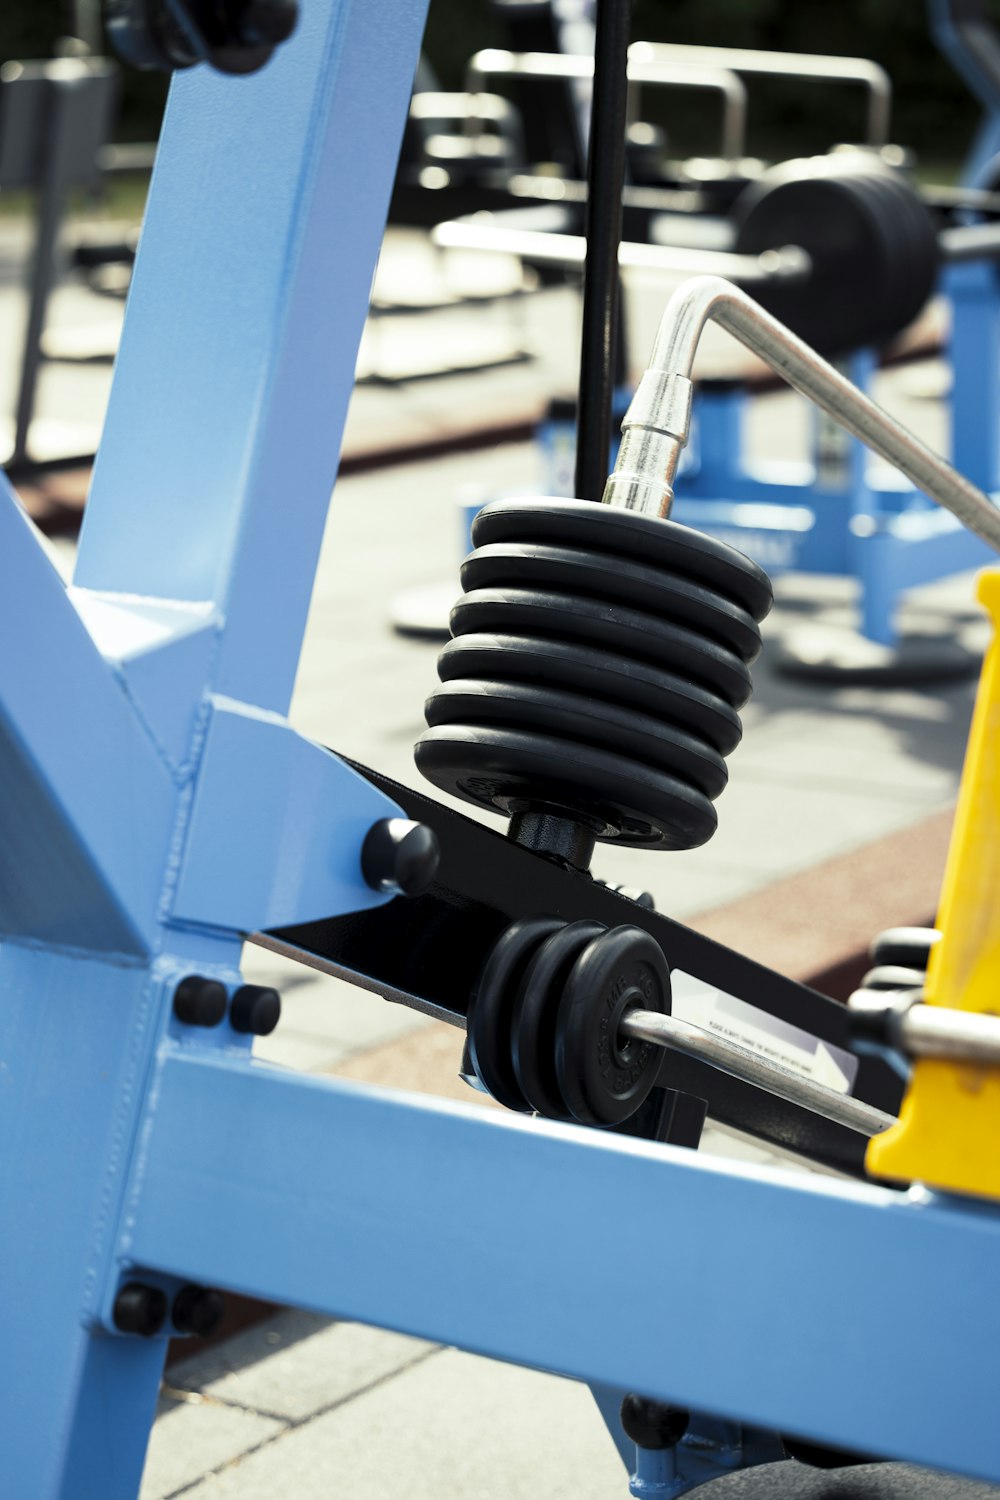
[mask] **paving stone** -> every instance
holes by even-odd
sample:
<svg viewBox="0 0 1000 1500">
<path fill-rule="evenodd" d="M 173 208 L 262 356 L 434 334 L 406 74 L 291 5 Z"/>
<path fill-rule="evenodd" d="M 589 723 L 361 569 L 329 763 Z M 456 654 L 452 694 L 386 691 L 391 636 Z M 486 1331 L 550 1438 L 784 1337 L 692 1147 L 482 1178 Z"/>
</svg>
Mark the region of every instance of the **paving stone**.
<svg viewBox="0 0 1000 1500">
<path fill-rule="evenodd" d="M 166 1397 L 161 1400 L 150 1441 L 139 1500 L 162 1500 L 192 1485 L 206 1473 L 227 1464 L 272 1437 L 282 1429 L 283 1423 L 254 1413 L 195 1397 L 179 1400 Z"/>
<path fill-rule="evenodd" d="M 425 1357 L 433 1344 L 357 1324 L 334 1322 L 308 1313 L 288 1311 L 277 1314 L 263 1327 L 250 1329 L 216 1349 L 171 1368 L 170 1383 L 176 1388 L 199 1393 L 216 1401 L 297 1422 L 351 1397 Z"/>
<path fill-rule="evenodd" d="M 252 944 L 245 945 L 242 968 L 246 981 L 276 987 L 282 995 L 282 1019 L 277 1029 L 269 1037 L 254 1039 L 254 1054 L 263 1060 L 307 1071 L 327 1069 L 343 1059 L 419 1029 L 426 1021 L 425 1017 L 343 981 L 308 968 Z"/>
<path fill-rule="evenodd" d="M 195 1487 L 185 1500 L 273 1500 L 275 1494 L 293 1494 L 296 1500 L 328 1500 L 331 1495 L 364 1496 L 366 1500 L 439 1500 L 449 1495 L 474 1500 L 598 1500 L 628 1495 L 624 1467 L 585 1387 L 550 1376 L 506 1366 L 453 1351 L 444 1351 L 349 1403 L 306 1424 Z"/>
</svg>

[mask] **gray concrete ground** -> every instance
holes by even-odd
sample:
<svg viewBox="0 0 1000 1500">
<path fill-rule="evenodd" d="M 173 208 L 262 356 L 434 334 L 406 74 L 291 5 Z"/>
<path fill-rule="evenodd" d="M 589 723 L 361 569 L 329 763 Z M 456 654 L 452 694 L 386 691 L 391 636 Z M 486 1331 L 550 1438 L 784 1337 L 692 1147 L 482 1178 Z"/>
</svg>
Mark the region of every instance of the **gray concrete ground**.
<svg viewBox="0 0 1000 1500">
<path fill-rule="evenodd" d="M 538 1493 L 592 1500 L 625 1493 L 621 1465 L 584 1388 L 382 1332 L 289 1312 L 169 1371 L 144 1477 L 143 1499 L 252 1500 L 284 1489 L 302 1499 L 338 1494 L 517 1497 Z M 805 618 L 850 623 L 852 591 L 844 582 L 790 576 L 780 580 L 741 747 L 732 758 L 732 783 L 720 801 L 720 833 L 704 849 L 670 857 L 602 851 L 596 873 L 651 889 L 660 907 L 680 916 L 715 906 L 924 818 L 954 798 L 973 694 L 972 681 L 919 689 L 825 688 L 789 682 L 774 669 L 775 646 Z M 460 549 L 456 497 L 537 491 L 541 484 L 538 453 L 529 443 L 347 477 L 337 486 L 323 548 L 292 715 L 302 732 L 400 779 L 414 777 L 410 747 L 422 728 L 421 704 L 435 680 L 435 648 L 392 632 L 389 601 L 402 589 L 455 577 Z M 365 359 L 405 365 L 418 338 L 449 318 L 448 337 L 475 351 L 485 336 L 544 351 L 539 359 L 445 380 L 362 386 L 352 408 L 348 445 L 382 434 L 444 432 L 456 400 L 480 415 L 540 410 L 547 391 L 572 385 L 576 314 L 572 295 L 560 290 L 506 311 L 410 315 L 397 348 L 389 319 L 370 337 Z M 280 985 L 286 1006 L 280 1029 L 256 1049 L 273 1064 L 326 1073 L 426 1032 L 433 1022 L 256 950 L 247 950 L 247 977 Z M 90 425 L 100 422 L 110 377 L 107 365 L 48 365 L 43 376 L 41 413 Z M 904 627 L 984 639 L 966 576 L 916 591 L 903 610 Z M 921 366 L 884 379 L 880 394 L 931 442 L 945 444 L 939 370 Z M 750 435 L 755 453 L 792 457 L 806 445 L 807 420 L 797 397 L 779 394 L 761 402 Z M 0 340 L 17 348 L 16 264 L 25 242 L 8 224 L 0 234 Z M 54 321 L 82 329 L 116 320 L 118 305 L 67 285 L 53 304 Z M 706 1148 L 752 1161 L 773 1158 L 736 1135 L 712 1130 Z M 0 409 L 13 397 L 9 361 L 0 374 Z"/>
</svg>

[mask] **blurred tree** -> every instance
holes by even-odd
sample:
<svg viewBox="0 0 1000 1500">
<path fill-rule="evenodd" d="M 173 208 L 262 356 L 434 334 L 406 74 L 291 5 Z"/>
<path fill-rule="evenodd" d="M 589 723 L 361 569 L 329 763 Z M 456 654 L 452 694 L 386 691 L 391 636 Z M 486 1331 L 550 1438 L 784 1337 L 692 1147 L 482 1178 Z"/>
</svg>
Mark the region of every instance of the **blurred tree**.
<svg viewBox="0 0 1000 1500">
<path fill-rule="evenodd" d="M 924 0 L 839 0 L 835 3 L 794 4 L 792 0 L 635 0 L 633 34 L 642 38 L 870 56 L 887 67 L 895 85 L 894 136 L 933 164 L 962 158 L 979 113 L 964 86 L 930 40 Z M 777 156 L 823 149 L 833 141 L 857 134 L 861 116 L 855 92 L 758 81 L 752 85 L 751 147 L 764 155 Z M 432 0 L 425 39 L 425 53 L 444 87 L 460 87 L 466 58 L 479 47 L 504 44 L 503 24 L 490 0 Z M 58 38 L 74 31 L 75 0 L 0 0 L 0 58 L 51 56 Z M 159 75 L 126 71 L 120 133 L 126 138 L 147 138 L 156 133 L 166 85 Z M 681 111 L 676 102 L 665 120 L 678 153 L 704 148 L 711 118 L 706 106 L 697 107 L 687 98 Z M 1000 26 L 1000 0 L 989 0 L 991 10 Z"/>
<path fill-rule="evenodd" d="M 94 12 L 75 0 L 0 0 L 0 63 L 9 59 L 39 59 L 53 56 L 62 38 L 79 35 L 87 30 Z M 156 138 L 166 95 L 167 81 L 162 75 L 125 69 L 122 78 L 122 98 L 118 137 L 127 140 L 147 140 Z"/>
</svg>

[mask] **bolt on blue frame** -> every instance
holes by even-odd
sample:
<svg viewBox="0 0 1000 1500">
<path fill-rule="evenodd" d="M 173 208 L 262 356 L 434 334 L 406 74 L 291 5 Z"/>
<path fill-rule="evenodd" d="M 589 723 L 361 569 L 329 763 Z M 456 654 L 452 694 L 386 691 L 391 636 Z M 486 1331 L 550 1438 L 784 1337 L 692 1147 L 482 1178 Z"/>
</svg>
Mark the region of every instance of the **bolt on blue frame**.
<svg viewBox="0 0 1000 1500">
<path fill-rule="evenodd" d="M 377 905 L 358 868 L 363 833 L 399 808 L 339 760 L 296 735 L 285 718 L 424 18 L 423 0 L 306 0 L 298 33 L 259 75 L 228 79 L 198 69 L 174 82 L 74 584 L 64 589 L 9 489 L 0 492 L 0 1204 L 0 1349 L 5 1491 L 34 1500 L 125 1500 L 137 1493 L 166 1343 L 117 1333 L 111 1310 L 122 1283 L 137 1279 L 170 1295 L 185 1282 L 216 1285 L 409 1332 L 594 1383 L 612 1415 L 617 1391 L 636 1390 L 744 1424 L 1000 1478 L 992 1376 L 1000 1334 L 994 1282 L 1000 1221 L 990 1207 L 702 1161 L 666 1147 L 277 1071 L 252 1060 L 246 1036 L 182 1026 L 170 1007 L 177 981 L 194 971 L 236 986 L 242 933 Z M 628 1318 L 608 1284 L 635 1258 L 647 1272 Z M 678 1494 L 705 1475 L 681 1464 L 656 1479 Z M 757 1432 L 744 1460 L 770 1450 Z"/>
</svg>

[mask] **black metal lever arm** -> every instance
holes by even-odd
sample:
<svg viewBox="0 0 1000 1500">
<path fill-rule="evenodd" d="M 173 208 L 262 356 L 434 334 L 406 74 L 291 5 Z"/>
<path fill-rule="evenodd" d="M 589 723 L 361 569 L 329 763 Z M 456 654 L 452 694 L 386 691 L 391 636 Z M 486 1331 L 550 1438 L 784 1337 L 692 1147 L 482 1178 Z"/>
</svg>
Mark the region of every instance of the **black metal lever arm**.
<svg viewBox="0 0 1000 1500">
<path fill-rule="evenodd" d="M 502 931 L 515 919 L 543 913 L 570 921 L 590 918 L 612 927 L 629 923 L 647 930 L 658 942 L 671 965 L 836 1047 L 850 1049 L 847 1012 L 844 1006 L 594 882 L 588 875 L 570 872 L 424 795 L 359 765 L 354 768 L 401 805 L 410 819 L 433 827 L 442 848 L 438 880 L 425 896 L 397 899 L 378 909 L 253 936 L 254 940 L 408 1006 L 462 1026 L 486 953 Z M 864 1137 L 695 1060 L 667 1052 L 660 1083 L 707 1100 L 710 1116 L 774 1144 L 857 1175 L 863 1170 Z M 853 1094 L 889 1113 L 897 1112 L 901 1093 L 899 1078 L 877 1058 L 863 1058 Z"/>
</svg>

